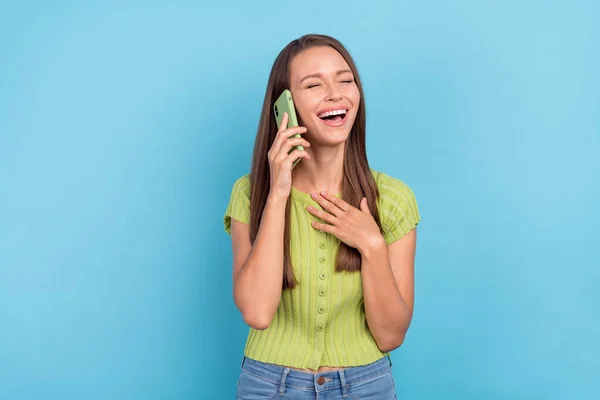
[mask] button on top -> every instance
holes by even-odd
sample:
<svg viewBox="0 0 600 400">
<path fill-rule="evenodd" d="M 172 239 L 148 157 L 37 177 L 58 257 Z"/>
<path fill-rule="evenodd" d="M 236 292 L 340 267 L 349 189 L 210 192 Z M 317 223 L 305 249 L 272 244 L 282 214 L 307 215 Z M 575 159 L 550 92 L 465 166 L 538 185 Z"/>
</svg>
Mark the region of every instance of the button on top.
<svg viewBox="0 0 600 400">
<path fill-rule="evenodd" d="M 322 325 L 317 325 L 316 329 L 318 332 L 322 332 L 324 328 L 323 327 Z"/>
<path fill-rule="evenodd" d="M 319 307 L 318 310 L 319 313 L 322 314 L 326 311 L 325 310 L 324 307 Z"/>
<path fill-rule="evenodd" d="M 325 249 L 326 248 L 326 244 L 325 242 L 321 242 L 319 246 L 321 249 Z"/>
<path fill-rule="evenodd" d="M 320 257 L 319 260 L 320 263 L 324 263 L 326 259 L 324 258 L 326 257 Z"/>
<path fill-rule="evenodd" d="M 321 376 L 317 379 L 317 383 L 320 385 L 323 385 L 325 381 L 325 378 L 322 376 Z"/>
<path fill-rule="evenodd" d="M 320 279 L 322 280 L 326 279 L 326 275 L 325 273 L 321 273 L 319 276 Z"/>
<path fill-rule="evenodd" d="M 320 296 L 325 296 L 325 291 L 324 289 L 320 289 L 319 292 L 318 292 Z"/>
</svg>

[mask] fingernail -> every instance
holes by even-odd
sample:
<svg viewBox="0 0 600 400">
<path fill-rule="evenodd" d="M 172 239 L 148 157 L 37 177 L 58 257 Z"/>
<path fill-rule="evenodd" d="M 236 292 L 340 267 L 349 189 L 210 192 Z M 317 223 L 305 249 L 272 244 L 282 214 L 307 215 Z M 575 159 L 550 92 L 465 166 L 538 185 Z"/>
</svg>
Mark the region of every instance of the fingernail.
<svg viewBox="0 0 600 400">
<path fill-rule="evenodd" d="M 317 194 L 316 193 L 312 193 L 311 196 L 313 198 L 317 198 Z"/>
<path fill-rule="evenodd" d="M 321 194 L 322 196 L 326 196 L 328 194 L 324 191 L 322 191 Z"/>
</svg>

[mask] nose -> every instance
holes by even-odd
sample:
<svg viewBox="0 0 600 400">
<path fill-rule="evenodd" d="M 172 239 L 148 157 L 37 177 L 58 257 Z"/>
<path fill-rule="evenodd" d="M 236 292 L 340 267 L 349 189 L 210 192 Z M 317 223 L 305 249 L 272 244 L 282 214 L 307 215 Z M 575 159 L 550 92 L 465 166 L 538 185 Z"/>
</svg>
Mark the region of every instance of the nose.
<svg viewBox="0 0 600 400">
<path fill-rule="evenodd" d="M 336 101 L 342 99 L 342 96 L 336 84 L 332 84 L 330 85 L 329 86 L 329 90 L 327 94 L 327 100 L 330 101 Z"/>
</svg>

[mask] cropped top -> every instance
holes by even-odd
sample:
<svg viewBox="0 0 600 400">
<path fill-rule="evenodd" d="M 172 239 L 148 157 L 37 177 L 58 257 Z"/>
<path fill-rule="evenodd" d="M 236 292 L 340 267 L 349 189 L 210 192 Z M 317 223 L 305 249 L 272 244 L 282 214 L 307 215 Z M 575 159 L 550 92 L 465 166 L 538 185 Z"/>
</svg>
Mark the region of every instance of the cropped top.
<svg viewBox="0 0 600 400">
<path fill-rule="evenodd" d="M 244 352 L 247 357 L 263 362 L 299 368 L 317 369 L 321 366 L 357 366 L 369 364 L 389 354 L 379 349 L 367 325 L 360 272 L 336 272 L 334 263 L 340 242 L 335 236 L 312 228 L 311 222 L 320 220 L 305 209 L 309 205 L 320 207 L 308 194 L 291 187 L 291 216 L 290 235 L 292 267 L 298 283 L 295 288 L 283 290 L 279 306 L 269 327 L 263 331 L 250 328 Z M 370 169 L 380 193 L 377 204 L 384 234 L 385 243 L 389 244 L 401 238 L 419 223 L 420 217 L 414 193 L 405 183 L 384 173 Z M 250 221 L 250 178 L 248 173 L 235 181 L 223 220 L 226 232 L 231 235 L 231 217 L 248 225 Z"/>
</svg>

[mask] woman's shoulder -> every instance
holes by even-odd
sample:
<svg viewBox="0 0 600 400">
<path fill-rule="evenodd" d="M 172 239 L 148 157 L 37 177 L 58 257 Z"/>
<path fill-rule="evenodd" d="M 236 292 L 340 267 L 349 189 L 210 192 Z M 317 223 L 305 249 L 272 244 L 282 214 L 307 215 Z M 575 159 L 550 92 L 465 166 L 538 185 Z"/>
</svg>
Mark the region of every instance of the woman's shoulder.
<svg viewBox="0 0 600 400">
<path fill-rule="evenodd" d="M 250 221 L 250 191 L 251 187 L 250 182 L 250 174 L 245 174 L 236 179 L 231 190 L 230 199 L 223 217 L 224 226 L 227 233 L 231 234 L 231 218 L 235 219 L 248 225 Z"/>
<path fill-rule="evenodd" d="M 371 169 L 373 175 L 377 186 L 381 194 L 389 195 L 415 195 L 410 187 L 410 186 L 400 179 L 382 171 Z"/>
<path fill-rule="evenodd" d="M 401 238 L 419 224 L 420 216 L 415 194 L 408 184 L 398 178 L 386 173 L 380 171 L 372 170 L 379 191 L 379 195 L 377 203 L 383 226 L 385 241 L 389 244 Z"/>
<path fill-rule="evenodd" d="M 251 183 L 250 178 L 250 172 L 246 174 L 242 175 L 237 178 L 236 179 L 234 183 L 234 187 L 247 188 L 249 188 Z"/>
</svg>

